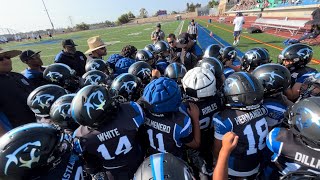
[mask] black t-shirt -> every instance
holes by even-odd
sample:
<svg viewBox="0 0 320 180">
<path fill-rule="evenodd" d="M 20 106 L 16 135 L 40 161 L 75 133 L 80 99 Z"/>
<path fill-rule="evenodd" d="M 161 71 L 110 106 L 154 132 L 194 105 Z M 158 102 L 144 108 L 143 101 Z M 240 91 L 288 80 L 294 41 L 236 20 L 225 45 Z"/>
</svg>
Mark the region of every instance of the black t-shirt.
<svg viewBox="0 0 320 180">
<path fill-rule="evenodd" d="M 171 48 L 170 51 L 171 59 L 170 63 L 176 62 L 181 63 L 180 55 L 182 50 L 183 49 L 179 48 L 174 47 L 176 48 Z"/>
<path fill-rule="evenodd" d="M 55 58 L 55 63 L 62 63 L 67 65 L 72 69 L 76 71 L 77 75 L 77 76 L 81 77 L 85 72 L 85 66 L 87 58 L 82 52 L 78 51 L 73 55 L 66 53 L 63 51 L 61 51 Z"/>
<path fill-rule="evenodd" d="M 9 72 L 11 73 L 0 74 L 0 82 L 1 86 L 0 91 L 0 121 L 1 125 L 6 127 L 8 127 L 4 129 L 10 130 L 10 126 L 14 128 L 21 125 L 33 122 L 37 122 L 34 113 L 30 109 L 27 104 L 27 98 L 34 88 L 34 87 L 30 85 L 28 80 L 22 75 L 14 72 Z M 9 123 L 7 126 L 2 123 Z"/>
<path fill-rule="evenodd" d="M 292 131 L 285 128 L 275 128 L 268 134 L 267 144 L 268 148 L 274 153 L 271 159 L 274 162 L 278 162 L 281 168 L 279 169 L 282 174 L 286 174 L 289 172 L 300 170 L 304 170 L 313 172 L 320 173 L 320 152 L 319 147 L 315 148 L 310 147 L 303 143 L 301 139 L 297 138 L 292 132 Z"/>
<path fill-rule="evenodd" d="M 143 155 L 141 151 L 141 148 L 138 137 L 138 128 L 144 123 L 144 116 L 141 107 L 135 102 L 121 104 L 117 115 L 114 119 L 109 121 L 104 124 L 99 125 L 99 128 L 93 129 L 86 126 L 80 126 L 75 132 L 75 136 L 80 140 L 80 144 L 86 164 L 86 169 L 89 174 L 94 174 L 103 171 L 110 171 L 116 177 L 119 171 L 125 173 L 127 177 L 132 176 L 142 161 Z"/>
<path fill-rule="evenodd" d="M 223 135 L 230 131 L 233 132 L 239 136 L 238 144 L 231 154 L 228 163 L 229 169 L 228 171 L 229 175 L 236 176 L 244 177 L 253 175 L 258 172 L 261 159 L 261 154 L 266 145 L 265 141 L 268 133 L 268 129 L 267 122 L 265 118 L 267 114 L 267 110 L 263 105 L 259 108 L 254 110 L 248 111 L 243 111 L 237 110 L 227 109 L 215 115 L 213 119 L 214 126 L 215 130 L 214 137 L 219 140 L 222 140 Z"/>
</svg>

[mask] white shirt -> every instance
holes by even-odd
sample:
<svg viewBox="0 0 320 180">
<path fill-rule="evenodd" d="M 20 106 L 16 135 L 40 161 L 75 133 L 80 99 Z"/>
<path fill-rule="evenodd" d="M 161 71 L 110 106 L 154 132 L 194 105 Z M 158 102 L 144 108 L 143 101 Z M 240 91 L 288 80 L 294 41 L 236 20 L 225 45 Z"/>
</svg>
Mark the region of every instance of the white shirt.
<svg viewBox="0 0 320 180">
<path fill-rule="evenodd" d="M 242 29 L 242 27 L 245 21 L 244 22 L 244 17 L 242 16 L 238 16 L 240 17 L 236 17 L 233 22 L 233 23 L 235 26 L 234 27 L 234 31 L 241 31 Z"/>
</svg>

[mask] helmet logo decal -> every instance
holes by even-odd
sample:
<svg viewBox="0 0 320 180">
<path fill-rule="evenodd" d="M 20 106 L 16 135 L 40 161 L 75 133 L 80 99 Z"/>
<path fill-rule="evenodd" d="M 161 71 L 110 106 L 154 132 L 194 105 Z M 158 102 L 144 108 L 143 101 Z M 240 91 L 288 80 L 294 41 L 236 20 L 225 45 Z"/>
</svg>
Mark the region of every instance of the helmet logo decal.
<svg viewBox="0 0 320 180">
<path fill-rule="evenodd" d="M 297 55 L 302 56 L 303 56 L 303 59 L 307 59 L 310 58 L 311 54 L 312 54 L 312 50 L 308 48 L 302 48 L 304 49 L 300 49 L 297 53 Z"/>
<path fill-rule="evenodd" d="M 99 63 L 95 62 L 93 62 L 92 65 L 91 70 L 95 70 L 99 69 L 100 65 Z"/>
<path fill-rule="evenodd" d="M 101 80 L 101 76 L 94 74 L 92 75 L 87 76 L 87 78 L 85 79 L 85 83 L 86 85 L 88 81 L 91 85 L 99 85 L 99 81 Z"/>
<path fill-rule="evenodd" d="M 37 95 L 35 99 L 33 101 L 31 105 L 33 106 L 34 103 L 39 103 L 39 105 L 43 110 L 46 106 L 47 108 L 51 105 L 48 103 L 52 103 L 54 99 L 54 96 L 53 96 L 49 94 L 44 94 L 42 95 Z"/>
<path fill-rule="evenodd" d="M 148 59 L 142 54 L 138 53 L 137 55 L 137 59 L 141 60 L 145 60 L 144 61 Z"/>
<path fill-rule="evenodd" d="M 320 118 L 317 114 L 313 113 L 310 109 L 306 108 L 301 108 L 297 110 L 297 118 L 296 123 L 299 127 L 300 125 L 300 129 L 306 128 L 310 128 L 311 127 L 313 123 L 317 125 L 320 130 Z M 302 122 L 302 116 L 304 116 L 308 118 L 308 119 L 305 120 L 305 122 Z"/>
<path fill-rule="evenodd" d="M 87 100 L 84 104 L 84 105 L 86 108 L 87 113 L 90 119 L 92 119 L 90 110 L 92 109 L 95 110 L 104 110 L 103 108 L 105 104 L 106 100 L 105 100 L 102 92 L 100 91 L 99 91 L 92 93 L 87 99 Z M 97 104 L 91 101 L 95 101 L 93 100 L 98 100 L 99 104 Z"/>
<path fill-rule="evenodd" d="M 49 71 L 49 73 L 45 76 L 49 77 L 49 79 L 53 82 L 58 82 L 57 78 L 58 79 L 59 79 L 63 77 L 63 75 L 61 73 L 57 72 L 53 72 Z"/>
<path fill-rule="evenodd" d="M 232 78 L 228 78 L 226 81 L 226 86 L 224 88 L 227 93 L 229 93 L 234 86 L 237 86 L 235 87 L 239 90 L 237 91 L 240 92 L 240 89 L 237 82 L 239 80 Z"/>
<path fill-rule="evenodd" d="M 7 176 L 7 172 L 8 168 L 12 162 L 16 164 L 17 165 L 18 161 L 22 164 L 18 167 L 24 167 L 31 168 L 32 163 L 37 162 L 40 160 L 40 155 L 36 156 L 35 155 L 35 154 L 39 154 L 39 147 L 41 147 L 41 143 L 40 141 L 37 141 L 33 142 L 29 142 L 21 146 L 17 149 L 11 154 L 7 155 L 8 160 L 5 167 L 5 173 Z M 21 157 L 18 159 L 16 156 L 18 153 L 28 151 L 26 150 L 31 149 L 30 152 L 30 160 L 23 160 Z"/>
<path fill-rule="evenodd" d="M 142 68 L 137 74 L 138 76 L 141 72 L 143 76 L 143 78 L 147 78 L 151 76 L 151 72 L 149 68 Z"/>
<path fill-rule="evenodd" d="M 249 51 L 251 52 L 246 54 L 246 55 L 249 60 L 256 60 L 258 58 L 257 51 Z"/>
<path fill-rule="evenodd" d="M 63 103 L 65 104 L 61 104 L 54 112 L 54 115 L 58 110 L 58 112 L 65 120 L 66 118 L 67 117 L 71 117 L 71 107 L 70 109 L 71 103 Z M 68 112 L 65 112 L 66 109 L 68 109 Z"/>
<path fill-rule="evenodd" d="M 231 50 L 233 51 L 228 52 L 228 56 L 232 57 L 230 58 L 235 58 L 237 53 L 236 50 Z"/>
<path fill-rule="evenodd" d="M 269 81 L 266 81 L 265 84 L 267 85 L 271 85 L 272 86 L 275 80 L 275 77 L 280 77 L 278 78 L 285 79 L 283 77 L 273 71 L 271 72 L 261 73 L 259 76 L 259 78 L 265 76 L 265 75 L 269 75 Z"/>
<path fill-rule="evenodd" d="M 136 87 L 137 87 L 137 83 L 133 81 L 127 81 L 129 82 L 124 82 L 120 89 L 124 88 L 127 93 L 130 94 L 131 94 Z"/>
</svg>

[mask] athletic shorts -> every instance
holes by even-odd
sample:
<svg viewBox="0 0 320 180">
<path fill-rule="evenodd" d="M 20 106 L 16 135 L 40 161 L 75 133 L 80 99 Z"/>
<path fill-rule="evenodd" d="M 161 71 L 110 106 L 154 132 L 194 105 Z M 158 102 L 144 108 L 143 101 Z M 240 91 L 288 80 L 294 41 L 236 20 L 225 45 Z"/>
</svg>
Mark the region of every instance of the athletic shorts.
<svg viewBox="0 0 320 180">
<path fill-rule="evenodd" d="M 236 37 L 240 35 L 241 33 L 241 31 L 234 31 L 233 35 L 235 36 L 233 37 Z"/>
</svg>

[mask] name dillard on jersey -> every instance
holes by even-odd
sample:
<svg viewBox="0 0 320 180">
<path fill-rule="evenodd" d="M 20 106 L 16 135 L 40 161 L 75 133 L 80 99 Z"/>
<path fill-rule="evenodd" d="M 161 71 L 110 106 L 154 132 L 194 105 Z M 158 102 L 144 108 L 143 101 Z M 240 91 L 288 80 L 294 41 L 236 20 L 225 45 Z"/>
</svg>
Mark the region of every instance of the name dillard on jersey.
<svg viewBox="0 0 320 180">
<path fill-rule="evenodd" d="M 204 108 L 202 108 L 202 114 L 205 115 L 210 113 L 216 110 L 217 108 L 217 104 L 215 103 L 213 104 L 211 104 L 211 105 Z"/>
<path fill-rule="evenodd" d="M 102 142 L 115 137 L 120 136 L 120 133 L 119 133 L 117 128 L 107 131 L 104 132 L 97 135 L 98 139 Z"/>
<path fill-rule="evenodd" d="M 146 118 L 145 124 L 149 126 L 159 130 L 160 131 L 167 133 L 170 133 L 171 127 L 164 124 L 158 123 L 160 122 L 153 121 L 150 119 L 146 117 L 145 120 Z"/>
<path fill-rule="evenodd" d="M 299 152 L 296 152 L 295 156 L 295 160 L 304 164 L 304 165 L 318 169 L 320 169 L 320 159 L 314 158 L 316 157 L 310 157 L 307 155 L 303 154 Z"/>
<path fill-rule="evenodd" d="M 240 125 L 245 123 L 255 118 L 261 117 L 267 114 L 267 109 L 263 108 L 260 108 L 255 110 L 244 114 L 236 117 L 234 118 L 236 123 L 238 124 L 236 125 Z"/>
</svg>

